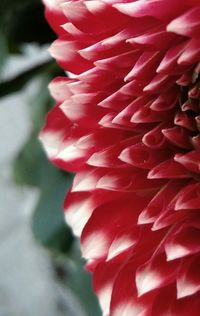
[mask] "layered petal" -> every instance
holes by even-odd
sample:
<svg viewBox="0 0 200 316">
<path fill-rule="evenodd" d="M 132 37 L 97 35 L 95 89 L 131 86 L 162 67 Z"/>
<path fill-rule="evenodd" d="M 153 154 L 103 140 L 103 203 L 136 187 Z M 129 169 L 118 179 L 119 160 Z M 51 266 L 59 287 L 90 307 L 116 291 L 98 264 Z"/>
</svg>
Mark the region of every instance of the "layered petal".
<svg viewBox="0 0 200 316">
<path fill-rule="evenodd" d="M 66 220 L 80 240 L 82 253 L 87 260 L 86 268 L 94 274 L 94 289 L 99 299 L 104 316 L 198 316 L 200 308 L 200 277 L 199 273 L 200 253 L 200 217 L 199 213 L 200 197 L 200 110 L 199 106 L 200 94 L 200 0 L 147 0 L 106 0 L 84 1 L 44 0 L 47 19 L 58 35 L 58 39 L 51 45 L 50 52 L 64 70 L 71 72 L 70 78 L 64 77 L 55 78 L 49 86 L 51 93 L 57 104 L 48 114 L 45 126 L 41 131 L 40 138 L 51 161 L 59 167 L 76 173 L 71 190 L 67 195 L 64 206 Z"/>
</svg>

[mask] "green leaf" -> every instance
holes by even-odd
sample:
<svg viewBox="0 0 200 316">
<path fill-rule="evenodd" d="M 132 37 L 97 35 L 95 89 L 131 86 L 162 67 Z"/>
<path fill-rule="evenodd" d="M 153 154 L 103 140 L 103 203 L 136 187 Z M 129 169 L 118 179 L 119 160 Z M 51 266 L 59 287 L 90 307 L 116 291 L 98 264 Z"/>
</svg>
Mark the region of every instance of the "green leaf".
<svg viewBox="0 0 200 316">
<path fill-rule="evenodd" d="M 42 179 L 43 174 L 42 176 L 44 166 L 49 163 L 46 158 L 44 153 L 42 151 L 40 146 L 41 146 L 37 140 L 36 135 L 33 133 L 28 141 L 18 155 L 18 156 L 13 163 L 13 173 L 14 179 L 17 184 L 22 185 L 40 186 Z"/>
<path fill-rule="evenodd" d="M 66 194 L 71 184 L 72 180 L 72 175 L 62 172 L 47 164 L 46 168 L 44 169 L 43 180 L 41 184 L 42 187 L 41 196 L 33 216 L 33 220 L 32 224 L 34 236 L 35 236 L 36 240 L 46 247 L 50 248 L 53 252 L 62 253 L 66 253 L 71 245 L 72 241 L 72 235 L 64 220 L 63 209 L 63 201 Z"/>
</svg>

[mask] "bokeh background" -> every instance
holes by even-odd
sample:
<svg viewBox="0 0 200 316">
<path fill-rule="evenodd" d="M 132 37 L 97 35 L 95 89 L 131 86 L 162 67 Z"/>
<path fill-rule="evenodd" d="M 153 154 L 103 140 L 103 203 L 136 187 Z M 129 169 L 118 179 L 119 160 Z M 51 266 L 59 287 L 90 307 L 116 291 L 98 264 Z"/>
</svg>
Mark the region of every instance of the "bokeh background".
<svg viewBox="0 0 200 316">
<path fill-rule="evenodd" d="M 91 278 L 83 269 L 84 262 L 80 256 L 78 241 L 74 239 L 69 229 L 64 222 L 62 205 L 66 192 L 72 183 L 73 175 L 58 170 L 48 162 L 38 140 L 38 133 L 43 124 L 46 112 L 52 107 L 54 103 L 49 94 L 47 87 L 51 79 L 57 75 L 65 75 L 62 71 L 50 57 L 47 50 L 50 43 L 54 40 L 55 36 L 48 26 L 44 18 L 44 10 L 41 0 L 0 0 L 0 152 L 0 164 L 1 168 L 0 179 L 0 316 L 99 316 L 100 312 L 97 301 L 92 292 Z"/>
</svg>

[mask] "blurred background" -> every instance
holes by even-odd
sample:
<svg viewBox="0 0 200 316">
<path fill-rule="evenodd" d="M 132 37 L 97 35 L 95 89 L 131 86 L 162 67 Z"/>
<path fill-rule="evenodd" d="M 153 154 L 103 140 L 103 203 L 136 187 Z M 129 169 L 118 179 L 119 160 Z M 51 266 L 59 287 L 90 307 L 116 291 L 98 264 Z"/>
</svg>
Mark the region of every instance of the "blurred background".
<svg viewBox="0 0 200 316">
<path fill-rule="evenodd" d="M 48 26 L 44 18 L 44 10 L 41 0 L 0 0 L 0 152 L 0 164 L 1 168 L 0 181 L 0 316 L 96 316 L 100 315 L 98 304 L 92 292 L 90 275 L 85 272 L 79 251 L 78 241 L 74 239 L 69 228 L 65 225 L 62 207 L 65 194 L 71 183 L 73 176 L 57 169 L 48 162 L 38 140 L 38 133 L 44 122 L 45 114 L 54 104 L 47 89 L 48 84 L 52 78 L 63 73 L 49 55 L 47 49 L 50 43 L 54 40 L 55 36 Z"/>
</svg>

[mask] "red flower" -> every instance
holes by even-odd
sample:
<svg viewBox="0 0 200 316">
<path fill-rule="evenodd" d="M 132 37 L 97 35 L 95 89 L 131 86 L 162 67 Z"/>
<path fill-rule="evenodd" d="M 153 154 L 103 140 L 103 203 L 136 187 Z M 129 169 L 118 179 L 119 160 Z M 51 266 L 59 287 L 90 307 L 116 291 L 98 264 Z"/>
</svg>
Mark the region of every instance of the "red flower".
<svg viewBox="0 0 200 316">
<path fill-rule="evenodd" d="M 65 70 L 74 74 L 69 77 L 56 78 L 50 85 L 52 96 L 57 100 L 57 105 L 48 115 L 46 124 L 40 136 L 50 160 L 59 167 L 76 173 L 72 188 L 65 201 L 66 220 L 72 227 L 76 235 L 80 236 L 83 256 L 88 259 L 87 267 L 94 274 L 94 289 L 98 296 L 104 315 L 117 316 L 199 316 L 200 312 L 200 175 L 200 109 L 199 105 L 200 85 L 199 73 L 200 69 L 200 0 L 135 0 L 131 2 L 123 0 L 103 0 L 83 1 L 45 0 L 47 19 L 59 36 L 50 49 L 51 54 Z"/>
</svg>

